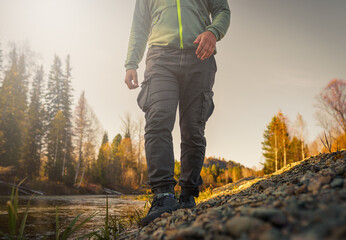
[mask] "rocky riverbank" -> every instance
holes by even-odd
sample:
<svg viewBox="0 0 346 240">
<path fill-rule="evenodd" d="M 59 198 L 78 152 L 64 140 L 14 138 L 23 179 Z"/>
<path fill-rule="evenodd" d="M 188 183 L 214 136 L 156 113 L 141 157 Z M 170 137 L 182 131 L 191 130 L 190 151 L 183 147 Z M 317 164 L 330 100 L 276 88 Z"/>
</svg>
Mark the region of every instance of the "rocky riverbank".
<svg viewBox="0 0 346 240">
<path fill-rule="evenodd" d="M 221 188 L 215 189 L 211 198 L 198 204 L 194 209 L 179 210 L 170 214 L 166 213 L 142 229 L 126 236 L 125 239 L 195 239 L 222 240 L 230 239 L 253 240 L 290 239 L 295 240 L 346 239 L 346 150 L 333 153 L 319 155 L 290 165 L 273 174 L 259 178 L 249 179 L 233 184 L 229 184 Z"/>
</svg>

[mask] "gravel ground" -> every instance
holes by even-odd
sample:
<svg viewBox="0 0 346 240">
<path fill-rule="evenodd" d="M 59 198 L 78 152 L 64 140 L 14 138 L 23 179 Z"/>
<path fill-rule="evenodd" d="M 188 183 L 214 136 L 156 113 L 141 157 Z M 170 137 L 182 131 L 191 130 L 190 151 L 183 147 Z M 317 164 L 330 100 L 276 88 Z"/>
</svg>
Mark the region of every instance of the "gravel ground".
<svg viewBox="0 0 346 240">
<path fill-rule="evenodd" d="M 213 195 L 207 200 L 200 203 L 193 209 L 177 210 L 171 214 L 165 213 L 147 226 L 122 238 L 125 239 L 151 239 L 158 240 L 189 239 L 224 240 L 228 239 L 255 240 L 283 240 L 290 239 L 295 240 L 346 239 L 346 150 L 327 154 L 321 154 L 299 162 L 291 164 L 275 173 L 259 178 L 246 179 L 236 183 L 227 185 L 213 190 Z"/>
</svg>

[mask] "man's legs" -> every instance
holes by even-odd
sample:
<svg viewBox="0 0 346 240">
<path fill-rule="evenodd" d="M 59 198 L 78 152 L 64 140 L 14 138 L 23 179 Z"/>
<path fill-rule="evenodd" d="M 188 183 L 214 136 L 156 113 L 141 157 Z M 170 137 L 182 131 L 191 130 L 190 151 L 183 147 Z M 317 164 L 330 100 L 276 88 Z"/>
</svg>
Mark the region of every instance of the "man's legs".
<svg viewBox="0 0 346 240">
<path fill-rule="evenodd" d="M 145 113 L 146 124 L 145 127 L 145 147 L 149 180 L 150 185 L 153 193 L 174 193 L 174 187 L 176 184 L 174 177 L 174 158 L 172 137 L 171 133 L 173 129 L 175 121 L 177 107 L 179 99 L 179 87 L 177 78 L 175 73 L 179 65 L 179 56 L 172 55 L 167 55 L 165 49 L 154 47 L 149 50 L 147 58 L 147 65 L 145 73 L 145 80 L 142 84 L 142 89 L 138 97 L 138 103 Z"/>
<path fill-rule="evenodd" d="M 187 75 L 180 81 L 180 101 L 179 105 L 181 137 L 181 176 L 178 184 L 183 188 L 181 194 L 187 196 L 192 195 L 197 197 L 199 193 L 198 186 L 202 184 L 202 180 L 200 174 L 202 168 L 205 155 L 206 144 L 206 140 L 204 136 L 205 125 L 208 119 L 211 115 L 214 109 L 213 96 L 212 88 L 214 83 L 214 79 L 216 70 L 214 55 L 208 59 L 203 61 L 196 59 L 195 64 L 186 69 Z"/>
<path fill-rule="evenodd" d="M 142 226 L 146 225 L 165 212 L 171 212 L 178 209 L 179 205 L 174 195 L 174 187 L 176 184 L 174 177 L 174 158 L 172 137 L 171 133 L 173 129 L 174 125 L 179 97 L 179 88 L 177 78 L 175 73 L 179 64 L 179 56 L 167 54 L 167 52 L 160 48 L 151 48 L 148 53 L 147 60 L 147 66 L 145 74 L 145 80 L 142 84 L 142 89 L 137 99 L 139 105 L 145 113 L 146 122 L 145 131 L 145 147 L 149 180 L 152 191 L 155 195 L 150 209 L 146 217 L 142 219 Z"/>
</svg>

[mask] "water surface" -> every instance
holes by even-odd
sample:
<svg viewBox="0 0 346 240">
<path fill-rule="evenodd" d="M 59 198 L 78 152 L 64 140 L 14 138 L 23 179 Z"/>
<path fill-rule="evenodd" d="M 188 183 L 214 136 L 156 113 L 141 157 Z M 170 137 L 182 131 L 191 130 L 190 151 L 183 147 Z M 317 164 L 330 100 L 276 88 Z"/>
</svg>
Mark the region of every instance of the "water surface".
<svg viewBox="0 0 346 240">
<path fill-rule="evenodd" d="M 30 202 L 29 212 L 25 230 L 26 237 L 32 239 L 41 239 L 46 236 L 50 239 L 55 239 L 55 217 L 56 205 L 58 208 L 59 222 L 61 226 L 67 226 L 78 214 L 83 213 L 81 220 L 93 213 L 97 212 L 97 215 L 88 223 L 84 226 L 82 231 L 79 231 L 78 236 L 85 234 L 94 230 L 99 230 L 104 224 L 106 209 L 106 195 L 76 195 L 74 196 L 33 196 Z M 137 209 L 143 209 L 144 205 L 144 201 L 133 200 L 133 197 L 125 196 L 126 197 L 112 196 L 108 195 L 109 213 L 113 216 L 126 216 Z M 0 231 L 8 232 L 8 223 L 6 202 L 11 198 L 8 196 L 0 196 Z M 26 205 L 30 197 L 28 196 L 19 196 L 19 216 L 22 217 L 26 209 Z"/>
</svg>

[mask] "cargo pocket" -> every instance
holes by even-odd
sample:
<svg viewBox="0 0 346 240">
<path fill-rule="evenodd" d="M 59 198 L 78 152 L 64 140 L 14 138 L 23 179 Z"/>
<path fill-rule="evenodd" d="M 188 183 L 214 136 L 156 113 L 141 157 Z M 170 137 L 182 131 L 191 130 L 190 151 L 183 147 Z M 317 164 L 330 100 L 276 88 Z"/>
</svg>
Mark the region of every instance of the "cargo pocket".
<svg viewBox="0 0 346 240">
<path fill-rule="evenodd" d="M 207 92 L 203 92 L 202 97 L 202 104 L 201 119 L 201 123 L 206 123 L 209 118 L 212 114 L 214 110 L 214 106 L 213 97 L 214 94 L 213 91 L 205 91 Z"/>
<path fill-rule="evenodd" d="M 147 83 L 142 83 L 141 90 L 138 95 L 137 100 L 138 105 L 143 112 L 146 112 L 148 108 L 148 104 L 149 88 L 149 82 L 145 82 Z"/>
</svg>

